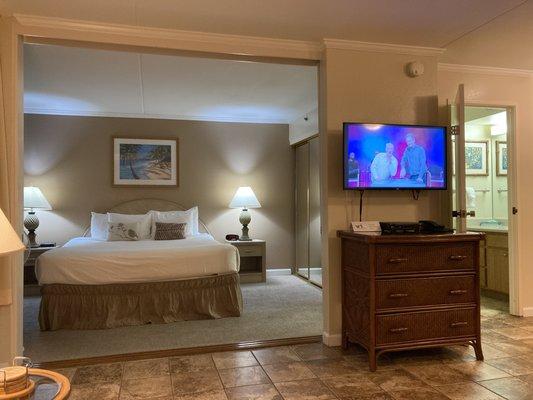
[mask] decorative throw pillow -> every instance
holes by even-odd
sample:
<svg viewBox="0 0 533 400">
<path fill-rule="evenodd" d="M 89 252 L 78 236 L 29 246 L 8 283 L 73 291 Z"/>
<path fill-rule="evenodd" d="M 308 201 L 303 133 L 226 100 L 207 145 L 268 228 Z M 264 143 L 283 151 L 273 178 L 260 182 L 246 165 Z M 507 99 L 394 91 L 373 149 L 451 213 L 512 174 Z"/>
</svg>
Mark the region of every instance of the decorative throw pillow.
<svg viewBox="0 0 533 400">
<path fill-rule="evenodd" d="M 153 221 L 152 224 L 152 237 L 155 238 L 155 222 L 170 223 L 187 223 L 185 234 L 186 237 L 198 234 L 198 207 L 194 207 L 190 209 L 185 211 L 157 211 L 153 210 L 149 212 L 152 214 Z"/>
<path fill-rule="evenodd" d="M 185 239 L 186 235 L 185 234 L 187 223 L 168 223 L 156 222 L 156 227 L 154 240 L 172 240 Z"/>
<path fill-rule="evenodd" d="M 136 223 L 140 223 L 139 229 L 137 232 L 139 236 L 139 240 L 146 240 L 151 239 L 151 230 L 152 216 L 150 213 L 142 214 L 126 214 L 112 213 L 108 213 L 108 222 L 118 223 L 120 222 L 125 224 Z"/>
<path fill-rule="evenodd" d="M 107 241 L 135 241 L 140 240 L 140 222 L 133 223 L 117 222 L 108 222 L 108 232 Z"/>
</svg>

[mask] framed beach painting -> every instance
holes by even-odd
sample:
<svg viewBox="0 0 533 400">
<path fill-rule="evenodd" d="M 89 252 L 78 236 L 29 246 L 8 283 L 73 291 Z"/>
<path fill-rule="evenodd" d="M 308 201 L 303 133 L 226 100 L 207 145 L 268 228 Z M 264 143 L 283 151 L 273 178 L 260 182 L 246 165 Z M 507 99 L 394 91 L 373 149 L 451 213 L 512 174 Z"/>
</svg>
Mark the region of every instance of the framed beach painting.
<svg viewBox="0 0 533 400">
<path fill-rule="evenodd" d="M 113 186 L 135 186 L 139 187 L 148 186 L 178 186 L 178 139 L 145 139 L 118 137 L 113 137 Z"/>
<path fill-rule="evenodd" d="M 496 141 L 496 176 L 506 176 L 508 169 L 508 158 L 507 141 Z"/>
<path fill-rule="evenodd" d="M 474 175 L 485 176 L 489 174 L 488 167 L 488 141 L 465 141 L 465 153 L 466 171 L 466 175 Z"/>
</svg>

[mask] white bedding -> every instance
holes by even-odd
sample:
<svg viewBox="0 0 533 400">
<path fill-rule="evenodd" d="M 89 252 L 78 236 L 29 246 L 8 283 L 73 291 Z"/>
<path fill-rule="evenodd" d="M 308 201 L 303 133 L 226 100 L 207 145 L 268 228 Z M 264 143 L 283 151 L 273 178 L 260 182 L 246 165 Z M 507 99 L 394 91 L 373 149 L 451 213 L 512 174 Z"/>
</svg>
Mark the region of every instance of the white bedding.
<svg viewBox="0 0 533 400">
<path fill-rule="evenodd" d="M 74 238 L 61 247 L 42 254 L 36 261 L 36 274 L 40 284 L 75 284 L 90 285 L 120 283 L 154 282 L 174 280 L 235 272 L 239 271 L 239 259 L 237 250 L 234 246 L 217 242 L 210 234 L 200 234 L 180 240 L 158 241 L 152 240 L 130 241 L 103 241 L 85 237 Z"/>
</svg>

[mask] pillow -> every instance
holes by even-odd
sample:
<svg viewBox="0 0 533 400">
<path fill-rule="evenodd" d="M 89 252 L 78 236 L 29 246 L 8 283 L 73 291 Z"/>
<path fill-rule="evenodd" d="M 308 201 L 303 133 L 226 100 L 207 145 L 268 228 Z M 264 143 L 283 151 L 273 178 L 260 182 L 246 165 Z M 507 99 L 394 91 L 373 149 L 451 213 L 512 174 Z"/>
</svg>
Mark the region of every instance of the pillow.
<svg viewBox="0 0 533 400">
<path fill-rule="evenodd" d="M 140 233 L 141 223 L 137 222 L 133 223 L 133 222 L 128 223 L 122 222 L 108 222 L 108 230 L 107 241 L 136 241 L 140 239 Z"/>
<path fill-rule="evenodd" d="M 149 212 L 152 214 L 153 221 L 152 224 L 152 237 L 155 238 L 156 225 L 155 227 L 156 222 L 171 223 L 187 223 L 185 230 L 185 237 L 199 234 L 198 233 L 198 207 L 194 207 L 190 209 L 185 211 L 168 211 L 166 212 L 153 210 Z"/>
<path fill-rule="evenodd" d="M 90 231 L 91 238 L 99 240 L 107 240 L 107 233 L 108 225 L 107 227 L 108 218 L 107 214 L 103 214 L 91 212 L 91 216 Z"/>
<path fill-rule="evenodd" d="M 198 206 L 196 206 L 186 210 L 191 212 L 193 216 L 193 223 L 192 230 L 194 235 L 198 235 L 199 233 L 199 215 Z"/>
<path fill-rule="evenodd" d="M 139 234 L 139 240 L 145 240 L 151 238 L 151 227 L 152 217 L 150 213 L 136 215 L 112 213 L 108 213 L 108 222 L 136 223 L 138 222 L 140 224 L 138 232 Z"/>
<path fill-rule="evenodd" d="M 174 240 L 185 239 L 185 230 L 188 223 L 168 223 L 156 222 L 155 236 L 154 239 L 157 240 Z"/>
</svg>

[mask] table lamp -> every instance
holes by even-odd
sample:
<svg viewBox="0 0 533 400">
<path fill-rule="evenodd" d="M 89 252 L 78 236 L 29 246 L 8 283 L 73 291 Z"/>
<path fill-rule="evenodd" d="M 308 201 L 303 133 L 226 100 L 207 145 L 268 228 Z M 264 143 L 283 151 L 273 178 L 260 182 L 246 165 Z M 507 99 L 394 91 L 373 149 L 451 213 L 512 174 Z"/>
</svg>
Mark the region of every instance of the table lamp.
<svg viewBox="0 0 533 400">
<path fill-rule="evenodd" d="M 13 253 L 24 250 L 26 248 L 9 222 L 2 210 L 0 208 L 0 256 L 4 256 Z"/>
<path fill-rule="evenodd" d="M 28 214 L 24 220 L 24 225 L 28 232 L 29 247 L 39 247 L 39 245 L 36 241 L 36 236 L 35 231 L 39 225 L 39 220 L 36 215 L 34 209 L 45 210 L 52 210 L 52 208 L 40 189 L 36 187 L 24 187 L 24 206 L 25 210 L 29 210 Z"/>
<path fill-rule="evenodd" d="M 239 220 L 242 225 L 242 234 L 240 238 L 241 241 L 250 241 L 251 239 L 248 234 L 248 225 L 251 221 L 251 215 L 248 209 L 251 208 L 260 208 L 261 206 L 253 191 L 251 187 L 239 187 L 229 205 L 230 208 L 242 208 Z"/>
</svg>

